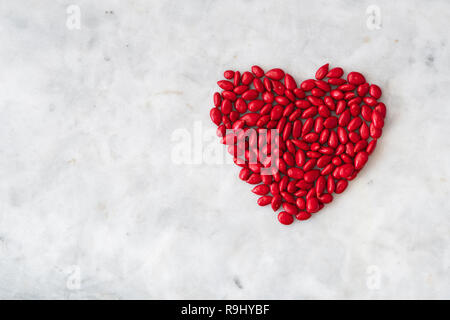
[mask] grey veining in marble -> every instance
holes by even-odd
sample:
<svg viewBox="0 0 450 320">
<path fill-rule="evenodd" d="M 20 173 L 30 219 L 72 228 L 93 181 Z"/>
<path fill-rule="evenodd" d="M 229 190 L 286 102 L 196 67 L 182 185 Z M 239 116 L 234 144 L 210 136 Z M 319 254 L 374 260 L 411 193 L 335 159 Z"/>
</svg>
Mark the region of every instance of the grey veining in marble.
<svg viewBox="0 0 450 320">
<path fill-rule="evenodd" d="M 132 299 L 204 298 L 217 299 L 265 298 L 269 299 L 450 298 L 450 132 L 449 19 L 450 1 L 235 1 L 29 1 L 3 1 L 0 10 L 0 298 L 27 299 Z M 310 77 L 325 61 L 349 71 L 363 71 L 368 81 L 378 83 L 383 89 L 388 112 L 384 134 L 368 165 L 345 192 L 312 219 L 284 228 L 270 209 L 258 207 L 249 186 L 237 178 L 238 169 L 232 164 L 208 161 L 210 155 L 223 149 L 211 135 L 209 111 L 216 82 L 227 68 L 245 70 L 256 63 L 265 68 L 282 67 L 298 79 Z M 192 144 L 202 142 L 204 158 L 181 163 L 175 159 L 179 132 L 189 134 Z"/>
</svg>

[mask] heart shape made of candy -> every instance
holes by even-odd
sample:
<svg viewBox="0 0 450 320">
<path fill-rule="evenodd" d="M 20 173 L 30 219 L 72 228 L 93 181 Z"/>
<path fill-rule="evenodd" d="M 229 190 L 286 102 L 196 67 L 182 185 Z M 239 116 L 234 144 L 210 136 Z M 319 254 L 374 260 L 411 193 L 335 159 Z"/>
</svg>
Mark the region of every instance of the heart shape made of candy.
<svg viewBox="0 0 450 320">
<path fill-rule="evenodd" d="M 353 180 L 364 166 L 382 134 L 386 112 L 385 103 L 378 101 L 382 93 L 378 85 L 367 83 L 365 78 L 360 72 L 350 72 L 345 80 L 343 68 L 337 67 L 329 70 L 329 64 L 325 64 L 316 71 L 315 79 L 306 79 L 298 85 L 292 76 L 277 68 L 265 72 L 258 66 L 253 66 L 250 71 L 242 72 L 228 70 L 224 72 L 224 79 L 216 82 L 223 92 L 215 92 L 213 98 L 215 107 L 210 110 L 211 121 L 218 126 L 217 134 L 228 147 L 228 151 L 233 157 L 235 163 L 242 168 L 238 178 L 256 186 L 251 191 L 260 196 L 257 202 L 260 206 L 270 205 L 275 212 L 282 208 L 278 215 L 279 222 L 289 226 L 294 220 L 294 216 L 298 220 L 306 220 L 333 200 L 333 193 L 338 194 L 344 192 L 348 185 L 348 181 Z"/>
</svg>

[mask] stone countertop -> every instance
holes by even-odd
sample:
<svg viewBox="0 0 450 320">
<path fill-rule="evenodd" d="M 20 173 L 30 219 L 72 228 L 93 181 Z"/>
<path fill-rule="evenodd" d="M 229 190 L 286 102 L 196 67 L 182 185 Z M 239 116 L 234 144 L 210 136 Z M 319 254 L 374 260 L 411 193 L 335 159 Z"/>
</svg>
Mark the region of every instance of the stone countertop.
<svg viewBox="0 0 450 320">
<path fill-rule="evenodd" d="M 0 66 L 0 298 L 27 299 L 315 299 L 450 298 L 450 150 L 449 1 L 184 1 L 73 1 L 10 1 L 0 7 Z M 270 209 L 258 207 L 250 186 L 237 179 L 238 170 L 229 160 L 216 138 L 208 115 L 217 82 L 225 69 L 247 70 L 255 63 L 266 69 L 281 67 L 298 79 L 310 78 L 318 67 L 328 62 L 347 71 L 360 71 L 382 88 L 388 113 L 382 139 L 366 167 L 344 193 L 309 221 L 282 227 Z"/>
</svg>

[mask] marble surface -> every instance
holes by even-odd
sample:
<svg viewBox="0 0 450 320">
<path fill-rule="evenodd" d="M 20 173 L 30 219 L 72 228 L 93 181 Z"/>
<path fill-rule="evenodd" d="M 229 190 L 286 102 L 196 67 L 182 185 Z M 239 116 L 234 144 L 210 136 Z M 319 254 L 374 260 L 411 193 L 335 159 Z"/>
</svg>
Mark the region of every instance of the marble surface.
<svg viewBox="0 0 450 320">
<path fill-rule="evenodd" d="M 0 7 L 0 90 L 0 298 L 27 299 L 249 299 L 313 299 L 450 298 L 450 144 L 449 1 L 192 1 L 5 1 Z M 310 77 L 325 61 L 349 71 L 360 70 L 383 88 L 388 114 L 384 134 L 368 165 L 346 192 L 308 222 L 285 227 L 279 224 L 271 209 L 258 207 L 249 186 L 237 179 L 238 168 L 219 157 L 224 148 L 218 144 L 208 115 L 216 82 L 226 68 L 245 70 L 255 63 L 267 68 L 282 67 L 298 79 Z M 192 153 L 180 159 L 180 150 Z M 370 18 L 374 11 L 382 20 Z"/>
</svg>

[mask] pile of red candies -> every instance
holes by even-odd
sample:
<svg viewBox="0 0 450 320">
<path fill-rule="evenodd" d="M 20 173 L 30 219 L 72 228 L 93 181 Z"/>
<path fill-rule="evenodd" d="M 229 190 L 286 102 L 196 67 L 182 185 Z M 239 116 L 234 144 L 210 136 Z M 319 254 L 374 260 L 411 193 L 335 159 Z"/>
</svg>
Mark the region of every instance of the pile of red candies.
<svg viewBox="0 0 450 320">
<path fill-rule="evenodd" d="M 347 188 L 348 181 L 353 180 L 364 166 L 382 134 L 386 112 L 385 104 L 378 101 L 382 93 L 377 85 L 367 83 L 364 76 L 357 72 L 350 72 L 345 80 L 343 68 L 338 67 L 330 69 L 327 63 L 318 69 L 314 79 L 307 79 L 298 85 L 292 76 L 277 68 L 265 72 L 258 66 L 253 66 L 250 71 L 242 72 L 229 70 L 224 72 L 225 79 L 217 82 L 222 92 L 215 92 L 213 98 L 215 107 L 210 110 L 211 120 L 218 126 L 217 134 L 228 147 L 228 152 L 233 155 L 235 163 L 241 167 L 239 178 L 255 186 L 251 192 L 261 196 L 257 202 L 260 206 L 270 205 L 275 212 L 281 208 L 285 209 L 278 214 L 278 219 L 282 224 L 289 225 L 296 219 L 305 221 L 333 200 L 333 193 L 340 194 Z M 270 157 L 276 152 L 278 157 L 277 166 L 278 170 L 272 174 L 260 174 L 262 169 L 270 164 L 266 161 L 257 161 L 253 163 L 247 162 L 250 152 L 256 152 L 257 160 L 261 158 L 261 141 L 257 150 L 249 150 L 247 143 L 244 161 L 238 161 L 236 140 L 229 139 L 229 130 L 247 130 L 251 128 L 256 130 L 271 129 L 278 129 L 277 149 L 264 155 Z M 262 144 L 269 142 L 269 138 Z"/>
</svg>

